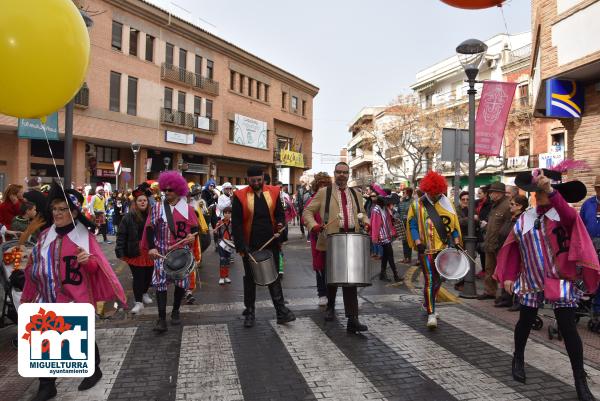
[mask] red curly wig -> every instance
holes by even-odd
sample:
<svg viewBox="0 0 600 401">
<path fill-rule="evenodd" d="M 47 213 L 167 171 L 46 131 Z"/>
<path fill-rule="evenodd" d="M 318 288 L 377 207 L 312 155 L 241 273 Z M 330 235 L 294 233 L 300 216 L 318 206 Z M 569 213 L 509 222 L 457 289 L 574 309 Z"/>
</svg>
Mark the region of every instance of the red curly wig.
<svg viewBox="0 0 600 401">
<path fill-rule="evenodd" d="M 429 171 L 423 178 L 419 183 L 419 187 L 421 190 L 429 195 L 447 194 L 447 183 L 445 178 L 441 175 L 433 171 Z"/>
</svg>

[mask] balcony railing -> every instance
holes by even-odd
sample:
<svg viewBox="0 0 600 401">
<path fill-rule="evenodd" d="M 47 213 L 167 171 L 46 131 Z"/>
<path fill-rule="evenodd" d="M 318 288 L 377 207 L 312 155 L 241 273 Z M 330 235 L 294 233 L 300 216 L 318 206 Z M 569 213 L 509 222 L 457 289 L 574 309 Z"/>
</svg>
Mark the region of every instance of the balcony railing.
<svg viewBox="0 0 600 401">
<path fill-rule="evenodd" d="M 214 133 L 218 133 L 218 121 L 210 118 L 205 118 L 192 114 L 170 109 L 161 108 L 160 113 L 160 119 L 161 123 L 195 130 L 203 132 Z M 209 125 L 205 125 L 207 121 Z"/>
<path fill-rule="evenodd" d="M 219 93 L 219 83 L 210 78 L 201 76 L 202 75 L 197 74 L 180 67 L 165 63 L 161 64 L 161 77 L 162 79 L 178 83 L 191 87 L 197 90 L 202 91 L 217 96 Z"/>
<path fill-rule="evenodd" d="M 74 99 L 74 102 L 75 106 L 82 108 L 88 108 L 89 106 L 89 89 L 86 82 L 85 82 L 76 95 Z"/>
</svg>

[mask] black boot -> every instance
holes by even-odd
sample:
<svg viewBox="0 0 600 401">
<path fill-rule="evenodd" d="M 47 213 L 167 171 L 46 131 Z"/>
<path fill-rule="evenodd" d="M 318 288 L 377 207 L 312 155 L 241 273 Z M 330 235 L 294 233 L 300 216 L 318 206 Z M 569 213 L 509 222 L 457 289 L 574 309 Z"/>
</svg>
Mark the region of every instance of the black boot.
<svg viewBox="0 0 600 401">
<path fill-rule="evenodd" d="M 252 313 L 254 313 L 255 302 L 256 296 L 256 285 L 251 277 L 245 275 L 243 277 L 244 297 L 244 301 L 245 309 L 242 314 L 244 316 L 248 316 L 250 309 L 252 310 Z"/>
<path fill-rule="evenodd" d="M 289 310 L 285 305 L 285 303 L 280 278 L 273 283 L 268 286 L 272 301 L 276 310 L 277 320 L 277 324 L 283 324 L 291 322 L 297 319 L 296 318 L 292 311 Z"/>
<path fill-rule="evenodd" d="M 255 323 L 255 312 L 254 308 L 247 308 L 245 317 L 244 322 L 244 327 L 249 328 L 253 327 Z"/>
<path fill-rule="evenodd" d="M 347 325 L 347 331 L 355 334 L 359 332 L 361 332 L 368 331 L 368 327 L 365 325 L 360 323 L 358 319 L 358 316 L 353 316 L 348 318 Z"/>
<path fill-rule="evenodd" d="M 583 370 L 574 371 L 575 386 L 579 401 L 594 401 L 595 399 L 588 386 L 587 381 L 587 373 Z"/>
<path fill-rule="evenodd" d="M 403 282 L 404 280 L 403 278 L 399 276 L 397 271 L 396 267 L 392 267 L 391 270 L 392 268 L 394 282 Z"/>
<path fill-rule="evenodd" d="M 30 401 L 45 401 L 53 398 L 57 395 L 57 391 L 55 383 L 55 380 L 43 380 L 45 381 L 40 380 L 40 383 L 37 395 Z"/>
<path fill-rule="evenodd" d="M 330 307 L 328 306 L 325 312 L 324 320 L 327 321 L 333 321 L 335 318 L 335 309 L 332 307 Z"/>
<path fill-rule="evenodd" d="M 159 318 L 153 330 L 158 333 L 162 333 L 167 331 L 166 316 L 167 295 L 167 291 L 157 291 L 156 294 L 157 306 L 158 310 Z"/>
<path fill-rule="evenodd" d="M 181 323 L 180 317 L 180 313 L 178 309 L 173 309 L 171 315 L 171 324 L 174 325 L 180 325 Z"/>
<path fill-rule="evenodd" d="M 382 281 L 390 281 L 387 276 L 386 271 L 385 269 L 382 269 L 379 275 L 379 280 Z"/>
<path fill-rule="evenodd" d="M 180 325 L 181 323 L 179 310 L 181 305 L 182 300 L 185 294 L 185 289 L 177 286 L 175 286 L 174 299 L 172 311 L 171 316 L 171 325 Z"/>
<path fill-rule="evenodd" d="M 97 383 L 102 377 L 102 372 L 99 366 L 96 366 L 95 372 L 92 376 L 84 378 L 78 387 L 78 390 L 81 391 L 87 390 L 95 386 Z"/>
<path fill-rule="evenodd" d="M 524 357 L 513 354 L 512 365 L 512 375 L 514 379 L 515 380 L 522 383 L 526 383 L 526 378 L 524 362 Z"/>
</svg>

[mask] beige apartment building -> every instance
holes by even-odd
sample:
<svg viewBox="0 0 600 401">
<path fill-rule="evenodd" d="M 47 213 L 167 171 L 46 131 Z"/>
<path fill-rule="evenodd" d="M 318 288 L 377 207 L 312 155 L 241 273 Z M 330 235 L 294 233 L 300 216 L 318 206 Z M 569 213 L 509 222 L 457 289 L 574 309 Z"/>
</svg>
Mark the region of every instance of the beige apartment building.
<svg viewBox="0 0 600 401">
<path fill-rule="evenodd" d="M 116 182 L 112 162 L 121 160 L 125 173 L 121 174 L 119 188 L 133 184 L 126 174 L 133 171 L 133 144 L 139 144 L 135 182 L 156 178 L 163 169 L 179 169 L 187 179 L 203 183 L 211 176 L 220 184 L 226 181 L 244 185 L 247 166 L 261 163 L 276 180 L 279 176 L 294 185 L 305 170 L 311 168 L 313 99 L 320 89 L 298 77 L 143 0 L 82 0 L 77 3 L 90 14 L 94 23 L 90 29 L 91 57 L 86 81 L 75 100 L 73 160 L 73 183 Z M 17 118 L 0 115 L 0 185 L 2 189 L 9 183 L 22 183 L 28 176 L 39 176 L 46 182 L 56 175 L 45 141 L 17 137 Z M 64 147 L 62 140 L 51 143 L 62 174 Z M 59 111 L 59 131 L 64 133 L 64 113 Z"/>
</svg>

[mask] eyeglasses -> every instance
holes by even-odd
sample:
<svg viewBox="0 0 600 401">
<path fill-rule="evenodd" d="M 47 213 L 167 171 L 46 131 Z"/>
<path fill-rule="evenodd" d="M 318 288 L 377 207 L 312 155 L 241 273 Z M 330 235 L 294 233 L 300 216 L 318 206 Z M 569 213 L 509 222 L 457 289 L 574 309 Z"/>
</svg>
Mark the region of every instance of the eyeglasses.
<svg viewBox="0 0 600 401">
<path fill-rule="evenodd" d="M 70 210 L 69 209 L 68 207 L 63 207 L 65 208 L 52 208 L 52 213 L 57 214 L 65 213 Z"/>
<path fill-rule="evenodd" d="M 174 190 L 170 188 L 168 188 L 163 191 L 167 192 L 174 192 Z"/>
<path fill-rule="evenodd" d="M 461 198 L 460 201 L 467 201 L 470 199 L 466 198 Z"/>
<path fill-rule="evenodd" d="M 345 171 L 335 170 L 334 172 L 335 174 L 339 174 L 348 175 L 349 173 L 349 171 Z"/>
</svg>

